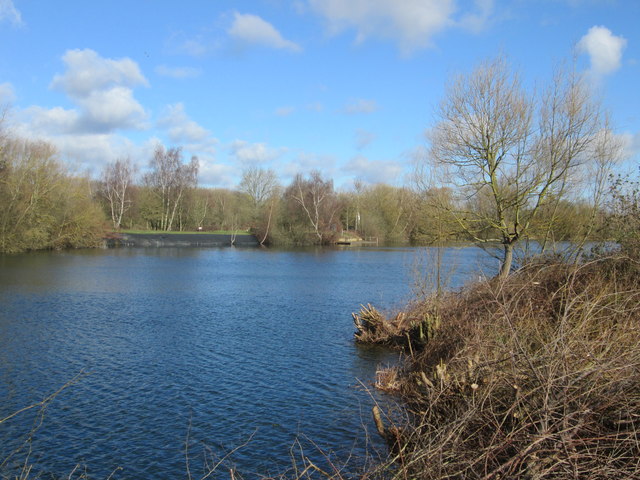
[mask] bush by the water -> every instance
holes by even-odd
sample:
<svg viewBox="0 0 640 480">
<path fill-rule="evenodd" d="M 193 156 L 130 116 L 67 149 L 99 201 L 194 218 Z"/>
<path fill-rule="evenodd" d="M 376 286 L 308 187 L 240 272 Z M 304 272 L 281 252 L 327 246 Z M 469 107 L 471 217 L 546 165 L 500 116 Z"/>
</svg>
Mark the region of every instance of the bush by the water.
<svg viewBox="0 0 640 480">
<path fill-rule="evenodd" d="M 397 340 L 409 351 L 408 359 L 395 376 L 386 371 L 383 378 L 393 378 L 393 389 L 400 392 L 406 404 L 406 421 L 393 425 L 400 437 L 394 447 L 393 458 L 377 471 L 384 477 L 432 479 L 454 478 L 485 479 L 605 479 L 640 478 L 640 263 L 628 258 L 605 258 L 578 265 L 538 262 L 524 267 L 504 281 L 493 280 L 470 285 L 460 291 L 415 304 L 397 320 L 388 322 L 370 307 L 355 316 L 359 340 L 387 343 Z"/>
</svg>

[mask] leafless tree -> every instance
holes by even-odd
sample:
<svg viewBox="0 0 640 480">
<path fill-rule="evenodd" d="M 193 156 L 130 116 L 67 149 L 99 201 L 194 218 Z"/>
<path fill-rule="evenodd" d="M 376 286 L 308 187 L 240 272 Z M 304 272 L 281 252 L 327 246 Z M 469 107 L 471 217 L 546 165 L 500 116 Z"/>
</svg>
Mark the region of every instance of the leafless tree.
<svg viewBox="0 0 640 480">
<path fill-rule="evenodd" d="M 6 151 L 9 138 L 7 126 L 8 106 L 4 105 L 0 105 L 0 175 L 6 175 L 8 170 L 9 162 Z"/>
<path fill-rule="evenodd" d="M 277 177 L 274 171 L 270 169 L 264 169 L 257 167 L 251 167 L 243 171 L 239 189 L 241 192 L 245 193 L 251 198 L 254 208 L 262 206 L 270 197 L 278 186 L 278 182 Z"/>
<path fill-rule="evenodd" d="M 264 245 L 269 235 L 273 213 L 276 204 L 280 193 L 280 188 L 276 173 L 270 169 L 264 169 L 257 167 L 251 167 L 243 171 L 242 178 L 239 187 L 239 191 L 243 192 L 250 198 L 251 204 L 251 220 L 256 231 L 260 233 L 261 239 L 260 244 Z"/>
<path fill-rule="evenodd" d="M 512 264 L 514 244 L 526 236 L 540 209 L 551 199 L 563 198 L 572 188 L 580 172 L 593 158 L 595 142 L 599 133 L 604 127 L 600 111 L 584 82 L 574 73 L 562 71 L 555 75 L 550 86 L 539 99 L 525 90 L 518 75 L 511 70 L 503 57 L 480 64 L 470 75 L 455 78 L 438 110 L 438 122 L 432 131 L 430 157 L 433 167 L 441 170 L 438 177 L 461 194 L 451 212 L 462 230 L 477 242 L 499 242 L 503 249 L 500 272 L 502 279 L 509 274 Z"/>
<path fill-rule="evenodd" d="M 150 164 L 151 170 L 144 178 L 145 183 L 154 193 L 161 206 L 159 224 L 161 230 L 171 231 L 175 217 L 187 190 L 197 185 L 198 165 L 198 159 L 194 156 L 188 164 L 184 164 L 182 160 L 182 150 L 179 146 L 166 150 L 163 145 L 158 145 L 155 150 Z"/>
<path fill-rule="evenodd" d="M 328 234 L 332 229 L 335 217 L 339 207 L 339 203 L 335 193 L 332 180 L 323 180 L 319 171 L 313 170 L 307 180 L 300 174 L 296 175 L 292 183 L 288 189 L 288 195 L 301 207 L 309 221 L 320 243 L 324 243 Z"/>
<path fill-rule="evenodd" d="M 108 164 L 103 170 L 102 175 L 99 192 L 102 197 L 108 202 L 112 223 L 115 230 L 119 229 L 121 225 L 123 216 L 131 205 L 131 201 L 129 197 L 129 188 L 132 184 L 135 171 L 135 168 L 131 161 L 130 157 L 125 157 Z"/>
</svg>

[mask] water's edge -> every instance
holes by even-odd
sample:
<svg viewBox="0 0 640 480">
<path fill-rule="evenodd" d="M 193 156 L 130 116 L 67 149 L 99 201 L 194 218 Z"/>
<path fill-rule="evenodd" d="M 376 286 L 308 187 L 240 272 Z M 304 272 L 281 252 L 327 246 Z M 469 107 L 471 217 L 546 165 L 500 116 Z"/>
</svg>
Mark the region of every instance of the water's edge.
<svg viewBox="0 0 640 480">
<path fill-rule="evenodd" d="M 169 234 L 161 233 L 146 233 L 142 234 L 124 233 L 114 237 L 105 240 L 107 247 L 214 247 L 229 246 L 258 247 L 259 243 L 256 237 L 252 235 L 211 234 L 203 233 L 173 233 Z"/>
</svg>

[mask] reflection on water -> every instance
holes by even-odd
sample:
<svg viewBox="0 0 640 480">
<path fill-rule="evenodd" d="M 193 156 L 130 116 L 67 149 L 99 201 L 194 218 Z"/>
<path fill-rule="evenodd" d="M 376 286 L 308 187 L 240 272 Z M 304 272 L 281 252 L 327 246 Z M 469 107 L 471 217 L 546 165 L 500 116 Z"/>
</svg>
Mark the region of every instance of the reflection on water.
<svg viewBox="0 0 640 480">
<path fill-rule="evenodd" d="M 66 476 L 78 463 L 87 465 L 91 478 L 105 478 L 118 466 L 124 468 L 113 478 L 179 478 L 185 475 L 185 442 L 188 436 L 193 469 L 199 469 L 204 444 L 220 455 L 252 438 L 249 445 L 230 457 L 240 472 L 246 474 L 282 471 L 291 465 L 289 449 L 296 438 L 303 434 L 322 448 L 342 456 L 352 451 L 360 457 L 366 448 L 363 427 L 372 429 L 369 417 L 371 395 L 362 387 L 371 384 L 377 363 L 391 361 L 388 352 L 358 348 L 352 342 L 353 327 L 350 313 L 368 301 L 385 310 L 407 301 L 423 249 L 404 248 L 290 250 L 166 248 L 77 251 L 0 257 L 0 418 L 47 396 L 82 370 L 90 374 L 60 394 L 47 410 L 45 420 L 33 440 L 31 459 L 38 470 Z M 477 249 L 446 250 L 446 264 L 456 270 L 451 282 L 459 285 L 485 258 Z M 22 415 L 0 426 L 0 461 L 31 426 L 33 415 Z"/>
</svg>

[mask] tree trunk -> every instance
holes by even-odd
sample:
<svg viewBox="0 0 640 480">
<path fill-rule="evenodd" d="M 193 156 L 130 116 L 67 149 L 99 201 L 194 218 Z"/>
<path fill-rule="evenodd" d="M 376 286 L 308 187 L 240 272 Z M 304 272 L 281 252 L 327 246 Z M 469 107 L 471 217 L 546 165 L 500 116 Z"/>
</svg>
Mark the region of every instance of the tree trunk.
<svg viewBox="0 0 640 480">
<path fill-rule="evenodd" d="M 501 265 L 499 275 L 499 279 L 506 279 L 510 273 L 513 259 L 513 243 L 503 243 L 504 252 L 504 256 Z"/>
</svg>

